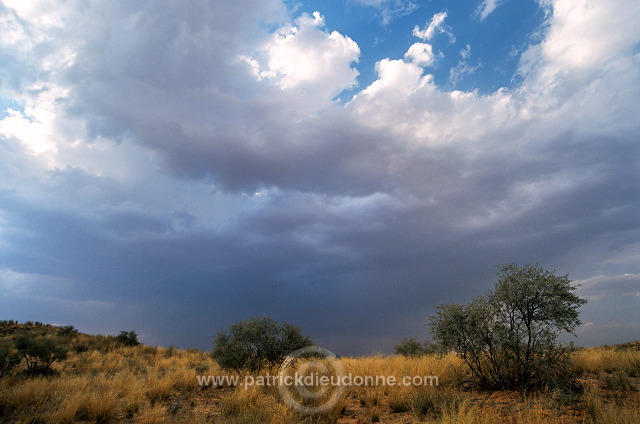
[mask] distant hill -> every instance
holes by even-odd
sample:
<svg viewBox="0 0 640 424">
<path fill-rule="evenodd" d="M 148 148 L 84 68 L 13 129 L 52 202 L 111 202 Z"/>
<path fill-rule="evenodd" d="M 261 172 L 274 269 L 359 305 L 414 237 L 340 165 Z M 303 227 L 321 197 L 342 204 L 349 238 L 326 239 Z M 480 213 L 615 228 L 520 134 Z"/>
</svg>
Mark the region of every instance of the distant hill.
<svg viewBox="0 0 640 424">
<path fill-rule="evenodd" d="M 61 326 L 57 326 L 36 321 L 27 321 L 23 323 L 13 320 L 2 320 L 0 323 L 0 342 L 5 341 L 10 341 L 20 334 L 27 334 L 34 337 L 55 338 L 58 342 L 63 344 L 68 350 L 78 353 L 85 352 L 91 350 L 97 350 L 101 352 L 108 352 L 123 345 L 130 345 L 125 337 L 124 341 L 120 335 L 92 335 L 81 333 L 72 325 Z M 130 331 L 120 333 L 135 334 L 135 332 Z"/>
</svg>

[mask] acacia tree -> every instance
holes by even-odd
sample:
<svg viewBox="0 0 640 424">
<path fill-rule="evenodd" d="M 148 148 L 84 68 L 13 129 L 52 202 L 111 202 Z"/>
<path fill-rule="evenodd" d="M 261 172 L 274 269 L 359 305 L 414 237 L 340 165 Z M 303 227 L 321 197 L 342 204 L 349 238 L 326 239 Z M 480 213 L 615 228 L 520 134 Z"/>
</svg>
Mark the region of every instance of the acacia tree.
<svg viewBox="0 0 640 424">
<path fill-rule="evenodd" d="M 138 334 L 134 331 L 125 331 L 123 330 L 115 337 L 118 342 L 125 346 L 136 346 L 140 345 L 138 338 Z"/>
<path fill-rule="evenodd" d="M 33 375 L 42 374 L 51 374 L 55 372 L 51 367 L 53 363 L 67 358 L 67 350 L 64 346 L 52 339 L 48 338 L 35 338 L 26 334 L 21 334 L 14 339 L 14 343 L 17 353 L 24 358 L 26 362 L 26 372 Z"/>
<path fill-rule="evenodd" d="M 494 290 L 467 303 L 459 304 L 438 305 L 436 314 L 429 319 L 432 334 L 444 347 L 455 350 L 466 363 L 483 386 L 494 389 L 528 389 L 562 385 L 574 382 L 566 366 L 572 346 L 564 347 L 556 343 L 558 334 L 562 332 L 572 333 L 579 324 L 578 308 L 587 302 L 574 294 L 576 287 L 572 286 L 567 275 L 559 276 L 536 265 L 527 264 L 521 267 L 512 262 L 501 267 Z"/>
<path fill-rule="evenodd" d="M 250 319 L 230 326 L 228 331 L 219 332 L 214 340 L 214 347 L 211 355 L 222 368 L 239 372 L 245 371 L 257 372 L 263 369 L 272 369 L 282 364 L 288 354 L 298 349 L 313 345 L 309 337 L 302 335 L 298 327 L 284 322 L 280 323 L 268 317 Z"/>
<path fill-rule="evenodd" d="M 407 357 L 414 357 L 432 354 L 441 354 L 445 353 L 440 345 L 429 340 L 427 340 L 422 344 L 413 337 L 409 337 L 404 339 L 399 343 L 394 346 L 395 352 L 397 355 L 401 355 Z"/>
<path fill-rule="evenodd" d="M 425 350 L 421 343 L 419 343 L 414 337 L 410 337 L 403 340 L 394 347 L 396 354 L 408 357 L 414 357 L 426 354 L 425 353 Z"/>
</svg>

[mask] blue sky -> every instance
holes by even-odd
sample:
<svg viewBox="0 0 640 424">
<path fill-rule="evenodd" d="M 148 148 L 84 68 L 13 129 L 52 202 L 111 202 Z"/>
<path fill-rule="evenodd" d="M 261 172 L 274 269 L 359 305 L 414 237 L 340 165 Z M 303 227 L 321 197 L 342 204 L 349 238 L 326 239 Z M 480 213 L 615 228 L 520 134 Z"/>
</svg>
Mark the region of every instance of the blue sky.
<svg viewBox="0 0 640 424">
<path fill-rule="evenodd" d="M 509 262 L 534 263 L 570 276 L 589 303 L 583 306 L 577 344 L 594 345 L 640 339 L 640 188 L 640 4 L 635 0 L 440 1 L 380 0 L 289 1 L 277 0 L 206 1 L 4 0 L 0 1 L 0 253 L 0 318 L 70 324 L 88 333 L 114 334 L 121 330 L 137 330 L 145 343 L 209 348 L 215 333 L 240 320 L 265 315 L 299 325 L 321 345 L 342 355 L 388 352 L 404 337 L 428 338 L 426 320 L 440 302 L 460 302 L 487 291 L 496 279 L 497 265 Z"/>
<path fill-rule="evenodd" d="M 330 28 L 348 36 L 358 43 L 361 50 L 358 66 L 360 73 L 358 80 L 360 87 L 368 85 L 376 79 L 375 63 L 382 58 L 401 59 L 412 44 L 421 40 L 413 34 L 413 27 L 427 28 L 435 15 L 445 13 L 444 22 L 429 41 L 437 58 L 427 71 L 435 76 L 436 82 L 443 87 L 465 90 L 478 90 L 484 93 L 494 91 L 502 87 L 511 87 L 518 83 L 517 70 L 519 55 L 529 44 L 537 42 L 544 23 L 545 8 L 535 1 L 514 1 L 498 2 L 496 8 L 486 15 L 482 14 L 483 6 L 476 1 L 452 2 L 442 1 L 406 1 L 390 2 L 347 0 L 314 2 L 289 2 L 299 12 L 321 11 Z M 451 79 L 451 70 L 458 67 L 462 72 L 458 80 Z M 461 56 L 462 51 L 468 52 L 466 58 Z M 358 89 L 345 92 L 345 97 Z"/>
</svg>

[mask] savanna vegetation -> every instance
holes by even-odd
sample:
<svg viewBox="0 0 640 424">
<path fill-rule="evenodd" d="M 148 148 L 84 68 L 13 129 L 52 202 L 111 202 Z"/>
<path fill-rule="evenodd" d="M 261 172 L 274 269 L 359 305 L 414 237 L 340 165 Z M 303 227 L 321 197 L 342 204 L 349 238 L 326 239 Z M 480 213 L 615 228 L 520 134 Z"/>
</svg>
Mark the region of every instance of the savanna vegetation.
<svg viewBox="0 0 640 424">
<path fill-rule="evenodd" d="M 466 364 L 479 384 L 486 389 L 526 390 L 553 389 L 559 388 L 572 391 L 581 390 L 581 386 L 575 381 L 573 372 L 567 366 L 573 346 L 562 346 L 555 341 L 562 332 L 571 333 L 580 324 L 578 308 L 587 302 L 574 294 L 576 287 L 572 286 L 567 276 L 559 276 L 536 265 L 519 266 L 513 262 L 500 267 L 500 272 L 494 290 L 463 304 L 442 304 L 438 306 L 436 315 L 430 317 L 430 327 L 435 339 L 447 350 L 455 351 Z"/>
<path fill-rule="evenodd" d="M 226 331 L 219 332 L 214 341 L 212 356 L 223 369 L 235 371 L 239 373 L 246 371 L 254 373 L 264 369 L 273 370 L 283 362 L 288 354 L 302 348 L 313 345 L 310 337 L 302 335 L 300 328 L 284 322 L 280 323 L 268 317 L 250 319 L 233 325 Z"/>
<path fill-rule="evenodd" d="M 405 339 L 396 346 L 396 355 L 344 358 L 338 360 L 353 382 L 372 376 L 394 377 L 396 384 L 352 384 L 333 396 L 309 385 L 305 394 L 321 402 L 331 398 L 330 407 L 316 413 L 305 413 L 287 403 L 276 385 L 242 385 L 243 378 L 266 378 L 278 371 L 278 362 L 319 375 L 329 371 L 331 357 L 309 355 L 288 363 L 287 352 L 310 345 L 312 341 L 296 327 L 264 318 L 241 322 L 216 335 L 212 352 L 141 345 L 135 331 L 124 331 L 116 336 L 92 336 L 80 333 L 73 326 L 57 327 L 41 323 L 0 321 L 0 423 L 299 423 L 518 423 L 640 423 L 640 342 L 594 348 L 569 348 L 558 345 L 554 336 L 560 330 L 571 331 L 577 324 L 577 307 L 581 304 L 565 278 L 532 266 L 507 265 L 503 268 L 493 291 L 464 305 L 443 305 L 430 321 L 435 341 L 421 343 L 413 339 Z M 454 318 L 461 310 L 476 320 L 463 329 Z M 405 376 L 425 378 L 400 385 Z M 537 302 L 542 294 L 547 302 Z M 545 370 L 543 360 L 551 365 Z"/>
</svg>

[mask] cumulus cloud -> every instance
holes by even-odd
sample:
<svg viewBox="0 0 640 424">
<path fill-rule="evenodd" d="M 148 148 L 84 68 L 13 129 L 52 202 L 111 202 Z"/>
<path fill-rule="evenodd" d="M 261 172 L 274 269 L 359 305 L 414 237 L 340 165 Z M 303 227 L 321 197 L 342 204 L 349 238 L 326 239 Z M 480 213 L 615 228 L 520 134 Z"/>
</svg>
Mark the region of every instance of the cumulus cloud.
<svg viewBox="0 0 640 424">
<path fill-rule="evenodd" d="M 408 50 L 405 55 L 405 59 L 423 67 L 430 66 L 434 61 L 434 55 L 432 46 L 430 44 L 422 43 L 414 43 Z"/>
<path fill-rule="evenodd" d="M 264 68 L 254 59 L 250 59 L 252 63 L 257 63 L 257 76 L 261 79 L 273 80 L 276 84 L 284 89 L 296 88 L 316 92 L 314 98 L 326 96 L 332 98 L 345 89 L 353 87 L 357 83 L 356 78 L 360 73 L 350 65 L 357 60 L 360 52 L 358 45 L 351 39 L 335 31 L 329 34 L 320 29 L 325 25 L 324 19 L 318 12 L 314 12 L 313 16 L 304 15 L 296 20 L 296 26 L 282 28 L 264 48 L 265 63 Z"/>
<path fill-rule="evenodd" d="M 600 4 L 587 0 L 581 0 L 577 2 L 566 0 L 559 0 L 554 2 L 549 32 L 540 46 L 542 50 L 541 55 L 552 65 L 574 71 L 582 69 L 594 71 L 600 66 L 614 61 L 621 56 L 631 56 L 639 43 L 638 32 L 633 28 L 638 26 L 635 17 L 640 11 L 640 4 L 631 0 L 616 1 L 609 4 Z M 611 22 L 615 22 L 616 30 L 612 31 Z"/>
<path fill-rule="evenodd" d="M 584 309 L 596 308 L 614 293 L 634 293 L 637 277 L 638 184 L 637 179 L 640 62 L 637 53 L 640 31 L 633 21 L 639 6 L 632 0 L 601 4 L 555 0 L 540 43 L 529 47 L 520 59 L 521 84 L 486 94 L 442 88 L 424 68 L 434 63 L 432 45 L 415 42 L 403 57 L 382 59 L 376 64 L 377 78 L 343 105 L 331 99 L 356 83 L 359 48 L 347 35 L 332 31 L 319 13 L 292 18 L 280 1 L 228 2 L 96 2 L 89 8 L 81 1 L 3 4 L 1 26 L 11 35 L 0 40 L 6 72 L 0 73 L 3 91 L 20 104 L 0 120 L 0 276 L 4 288 L 3 307 L 20 318 L 35 303 L 45 316 L 65 317 L 71 300 L 85 306 L 75 313 L 91 330 L 111 321 L 116 330 L 138 321 L 149 343 L 208 344 L 210 336 L 185 331 L 212 322 L 211 333 L 238 319 L 269 314 L 295 323 L 347 352 L 393 346 L 393 341 L 379 333 L 422 332 L 425 316 L 435 303 L 482 293 L 491 284 L 496 264 L 511 260 L 540 263 L 579 278 L 592 302 Z M 426 41 L 446 31 L 444 12 L 413 34 Z M 104 302 L 99 316 L 91 317 L 89 302 Z M 469 60 L 469 50 L 462 50 L 462 63 Z"/>
</svg>

